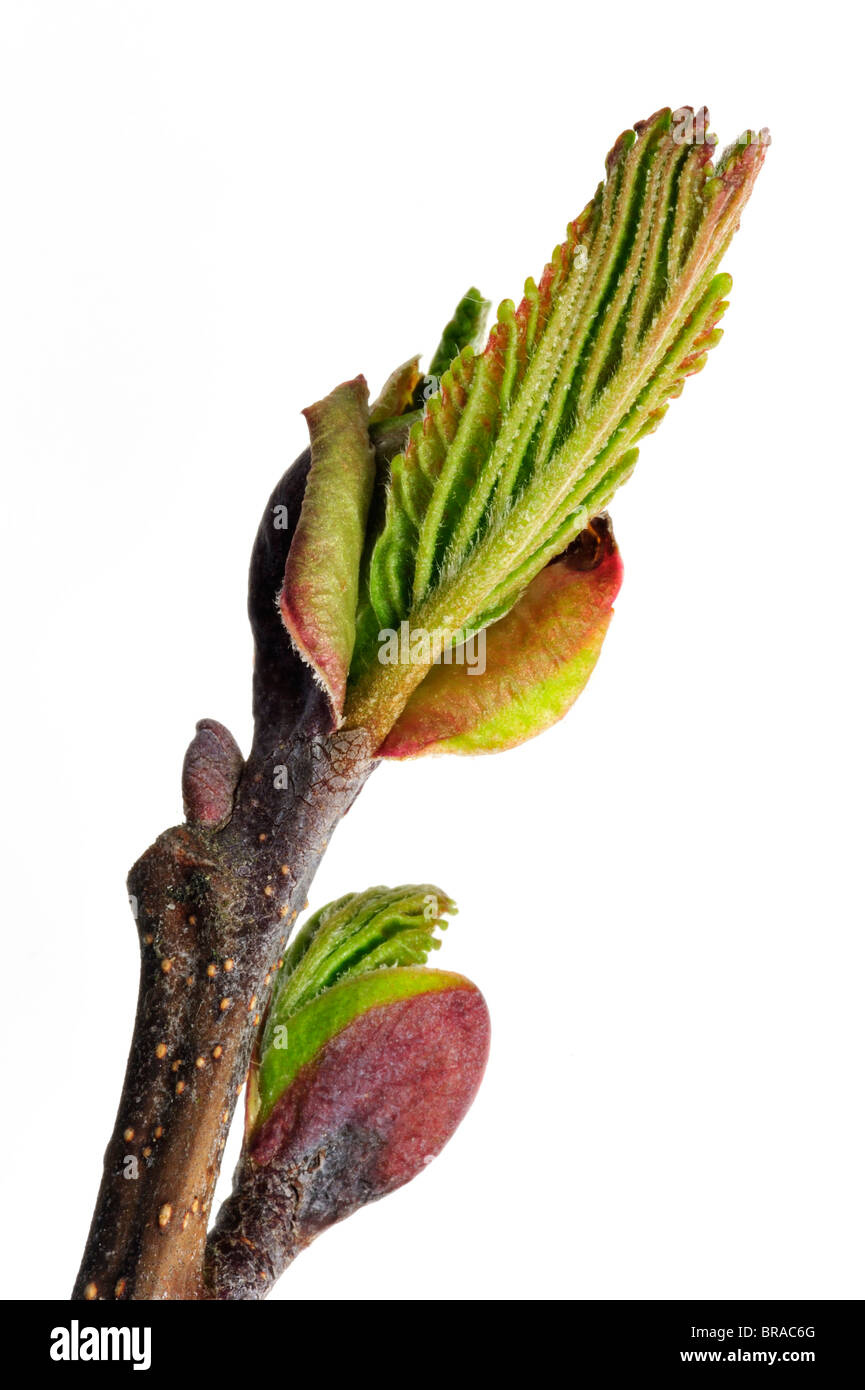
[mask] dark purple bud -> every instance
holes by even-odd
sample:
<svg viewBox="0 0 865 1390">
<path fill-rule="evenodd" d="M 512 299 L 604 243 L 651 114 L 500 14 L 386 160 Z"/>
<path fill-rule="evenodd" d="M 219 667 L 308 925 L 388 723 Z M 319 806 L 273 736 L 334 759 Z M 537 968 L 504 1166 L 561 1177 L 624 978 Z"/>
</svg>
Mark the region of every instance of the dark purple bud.
<svg viewBox="0 0 865 1390">
<path fill-rule="evenodd" d="M 196 733 L 185 754 L 182 775 L 182 791 L 184 811 L 188 823 L 211 829 L 221 828 L 230 819 L 235 792 L 244 761 L 238 745 L 227 728 L 216 720 L 204 719 L 196 724 Z"/>
</svg>

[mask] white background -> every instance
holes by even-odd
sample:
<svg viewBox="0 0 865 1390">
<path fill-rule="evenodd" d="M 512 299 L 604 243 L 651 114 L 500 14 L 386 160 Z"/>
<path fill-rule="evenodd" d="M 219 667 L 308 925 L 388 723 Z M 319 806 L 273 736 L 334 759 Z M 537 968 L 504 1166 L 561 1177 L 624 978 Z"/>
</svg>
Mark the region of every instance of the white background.
<svg viewBox="0 0 865 1390">
<path fill-rule="evenodd" d="M 162 828 L 180 819 L 179 767 L 197 717 L 216 716 L 248 747 L 250 647 L 244 580 L 253 532 L 272 485 L 306 439 L 300 408 L 363 369 L 374 392 L 397 361 L 433 345 L 459 294 L 473 281 L 490 297 L 518 296 L 602 177 L 604 154 L 622 128 L 665 104 L 708 103 L 722 145 L 746 126 L 771 125 L 775 142 L 726 264 L 736 279 L 723 344 L 644 448 L 637 474 L 613 507 L 627 577 L 596 676 L 568 719 L 540 739 L 500 758 L 434 760 L 380 770 L 337 835 L 313 891 L 313 904 L 380 881 L 439 880 L 462 908 L 435 963 L 467 972 L 484 988 L 495 1024 L 491 1063 L 475 1108 L 443 1156 L 412 1185 L 324 1236 L 284 1278 L 275 1296 L 294 1299 L 849 1298 L 863 1296 L 861 786 L 861 339 L 861 162 L 854 7 L 574 5 L 500 4 L 18 3 L 5 0 L 0 38 L 0 328 L 4 521 L 3 983 L 4 1091 L 2 1293 L 8 1297 L 66 1296 L 78 1264 L 123 1072 L 137 982 L 137 946 L 124 888 L 126 869 Z"/>
</svg>

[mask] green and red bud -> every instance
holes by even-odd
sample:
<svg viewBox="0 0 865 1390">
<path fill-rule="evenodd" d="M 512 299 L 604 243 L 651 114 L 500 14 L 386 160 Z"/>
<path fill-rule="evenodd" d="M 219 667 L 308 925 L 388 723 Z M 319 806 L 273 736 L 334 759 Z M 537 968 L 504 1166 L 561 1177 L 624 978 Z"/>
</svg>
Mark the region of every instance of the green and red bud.
<svg viewBox="0 0 865 1390">
<path fill-rule="evenodd" d="M 348 980 L 328 991 L 303 1009 L 286 1029 L 287 1062 L 281 1091 L 248 1136 L 248 1151 L 254 1165 L 301 1169 L 312 1154 L 322 1160 L 298 1218 L 308 1236 L 412 1179 L 441 1151 L 467 1112 L 480 1084 L 489 1048 L 489 1017 L 483 997 L 472 983 L 458 974 L 416 967 L 399 967 Z"/>
<path fill-rule="evenodd" d="M 452 1136 L 475 1098 L 488 1057 L 490 1028 L 486 1003 L 477 988 L 460 974 L 428 969 L 419 964 L 437 944 L 434 932 L 454 906 L 447 896 L 430 884 L 349 895 L 317 913 L 285 956 L 250 1078 L 245 1141 L 232 1198 L 224 1205 L 209 1242 L 208 1276 L 214 1297 L 261 1298 L 298 1252 L 325 1228 L 401 1186 L 424 1170 Z"/>
</svg>

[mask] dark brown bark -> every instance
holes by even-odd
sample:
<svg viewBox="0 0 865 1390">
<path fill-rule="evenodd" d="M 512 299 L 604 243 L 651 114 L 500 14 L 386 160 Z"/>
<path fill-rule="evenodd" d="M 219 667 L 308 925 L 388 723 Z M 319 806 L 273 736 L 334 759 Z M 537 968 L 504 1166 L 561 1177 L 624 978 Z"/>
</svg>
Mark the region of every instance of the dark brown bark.
<svg viewBox="0 0 865 1390">
<path fill-rule="evenodd" d="M 331 733 L 327 707 L 310 674 L 293 653 L 274 605 L 302 496 L 309 456 L 303 456 L 281 481 L 269 502 L 255 543 L 250 574 L 250 616 L 256 647 L 253 703 L 255 734 L 251 755 L 241 771 L 230 819 L 221 830 L 193 823 L 166 831 L 133 867 L 128 880 L 141 943 L 141 976 L 138 1007 L 126 1076 L 93 1220 L 73 1298 L 205 1298 L 202 1273 L 207 1223 L 225 1138 L 249 1065 L 255 1035 L 267 1001 L 272 973 L 334 827 L 353 801 L 373 765 L 363 733 Z M 274 527 L 274 507 L 283 503 L 289 511 L 289 528 Z"/>
<path fill-rule="evenodd" d="M 278 817 L 271 810 L 272 770 L 247 771 L 242 818 L 250 829 L 243 840 L 234 821 L 232 838 L 182 826 L 166 832 L 138 862 L 129 877 L 130 893 L 137 899 L 141 954 L 141 986 L 132 1049 L 93 1224 L 74 1297 L 203 1298 L 201 1274 L 208 1217 L 228 1126 L 246 1074 L 274 969 L 332 830 L 368 775 L 370 764 L 358 742 L 299 731 L 291 747 L 274 749 L 275 765 L 287 768 L 288 785 Z"/>
<path fill-rule="evenodd" d="M 227 1131 L 245 1078 L 276 965 L 332 832 L 375 765 L 365 731 L 333 732 L 326 700 L 292 647 L 276 607 L 287 554 L 300 510 L 309 464 L 308 450 L 283 476 L 267 504 L 253 547 L 249 585 L 249 615 L 255 644 L 253 745 L 245 765 L 229 733 L 213 721 L 202 721 L 184 764 L 184 806 L 190 822 L 166 831 L 133 867 L 128 880 L 141 943 L 141 974 L 138 1007 L 125 1081 L 89 1235 L 73 1298 L 192 1299 L 208 1298 L 203 1271 L 207 1224 Z M 409 421 L 373 430 L 377 459 L 383 466 L 403 444 Z"/>
<path fill-rule="evenodd" d="M 247 1156 L 242 1157 L 235 1179 L 235 1190 L 220 1209 L 215 1226 L 208 1239 L 205 1278 L 209 1298 L 249 1302 L 264 1298 L 287 1267 L 315 1235 L 301 1223 L 307 1190 L 314 1184 L 323 1160 L 322 1154 L 315 1152 L 295 1165 L 262 1170 L 255 1167 Z"/>
<path fill-rule="evenodd" d="M 321 1143 L 299 1158 L 260 1167 L 244 1151 L 235 1172 L 233 1193 L 223 1204 L 208 1239 L 205 1276 L 208 1296 L 217 1300 L 263 1300 L 293 1259 L 323 1230 L 384 1193 L 375 1171 L 383 1141 L 373 1129 L 339 1129 L 323 1137 Z"/>
</svg>

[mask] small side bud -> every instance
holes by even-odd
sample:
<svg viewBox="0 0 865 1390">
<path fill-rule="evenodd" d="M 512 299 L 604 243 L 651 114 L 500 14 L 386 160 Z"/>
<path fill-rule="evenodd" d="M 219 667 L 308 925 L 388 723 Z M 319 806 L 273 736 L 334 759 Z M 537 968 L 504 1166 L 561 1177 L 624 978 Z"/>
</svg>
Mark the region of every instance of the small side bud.
<svg viewBox="0 0 865 1390">
<path fill-rule="evenodd" d="M 244 762 L 240 749 L 228 729 L 216 720 L 204 719 L 197 722 L 195 735 L 185 754 L 182 775 L 182 793 L 184 811 L 188 824 L 219 830 L 230 819 L 235 791 Z"/>
</svg>

